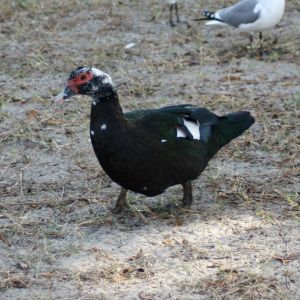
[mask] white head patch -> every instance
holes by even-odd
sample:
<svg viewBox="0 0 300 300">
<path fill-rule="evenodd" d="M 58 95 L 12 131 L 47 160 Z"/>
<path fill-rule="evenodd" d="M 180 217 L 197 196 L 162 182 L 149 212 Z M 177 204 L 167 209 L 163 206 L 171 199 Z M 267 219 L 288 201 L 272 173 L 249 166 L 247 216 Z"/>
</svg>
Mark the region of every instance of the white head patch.
<svg viewBox="0 0 300 300">
<path fill-rule="evenodd" d="M 103 124 L 102 124 L 100 128 L 102 129 L 100 130 L 106 130 L 107 126 L 105 123 Z"/>
<path fill-rule="evenodd" d="M 107 84 L 113 87 L 114 89 L 115 87 L 115 86 L 113 82 L 111 77 L 106 73 L 93 67 L 91 69 L 94 75 L 98 77 L 102 77 L 103 78 L 102 82 L 103 84 Z"/>
</svg>

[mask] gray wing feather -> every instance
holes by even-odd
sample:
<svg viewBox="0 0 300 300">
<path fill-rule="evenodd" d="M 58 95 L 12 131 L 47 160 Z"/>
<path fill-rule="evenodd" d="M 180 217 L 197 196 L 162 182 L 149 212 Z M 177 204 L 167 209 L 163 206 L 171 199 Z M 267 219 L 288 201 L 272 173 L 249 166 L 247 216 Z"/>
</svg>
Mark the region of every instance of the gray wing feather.
<svg viewBox="0 0 300 300">
<path fill-rule="evenodd" d="M 234 5 L 220 10 L 218 12 L 221 20 L 230 25 L 235 27 L 239 27 L 242 24 L 254 23 L 259 17 L 260 16 L 260 12 L 256 13 L 253 12 L 256 5 L 257 5 L 258 1 L 256 0 L 242 0 Z"/>
</svg>

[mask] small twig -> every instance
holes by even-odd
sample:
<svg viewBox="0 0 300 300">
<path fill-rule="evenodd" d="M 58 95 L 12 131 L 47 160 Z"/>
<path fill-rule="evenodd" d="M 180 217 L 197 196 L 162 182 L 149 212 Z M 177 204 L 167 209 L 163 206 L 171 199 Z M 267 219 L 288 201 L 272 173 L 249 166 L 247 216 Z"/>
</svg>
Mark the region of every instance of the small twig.
<svg viewBox="0 0 300 300">
<path fill-rule="evenodd" d="M 8 218 L 9 219 L 14 223 L 20 228 L 23 230 L 24 230 L 24 228 L 20 223 L 13 219 L 13 217 L 12 217 L 8 214 L 4 212 L 2 212 L 4 216 Z"/>
<path fill-rule="evenodd" d="M 63 200 L 65 188 L 64 185 L 63 185 L 60 197 L 61 202 Z"/>
<path fill-rule="evenodd" d="M 284 256 L 282 261 L 284 261 L 289 262 L 288 257 L 288 242 L 285 236 L 285 234 L 282 227 L 280 223 L 276 218 L 275 220 L 279 228 L 279 235 L 280 235 L 282 239 L 284 244 L 284 248 L 283 253 L 284 251 Z M 291 288 L 290 287 L 288 279 L 288 272 L 286 268 L 285 277 L 285 284 L 287 289 Z"/>
<path fill-rule="evenodd" d="M 288 256 L 288 243 L 286 238 L 284 232 L 280 223 L 276 218 L 275 220 L 278 226 L 280 231 L 280 235 L 282 238 L 283 242 L 285 246 L 284 248 L 284 252 L 285 256 Z"/>
<path fill-rule="evenodd" d="M 21 196 L 24 196 L 23 185 L 23 177 L 24 173 L 23 175 L 24 171 L 22 170 L 21 170 L 19 175 L 20 185 L 20 192 Z"/>
</svg>

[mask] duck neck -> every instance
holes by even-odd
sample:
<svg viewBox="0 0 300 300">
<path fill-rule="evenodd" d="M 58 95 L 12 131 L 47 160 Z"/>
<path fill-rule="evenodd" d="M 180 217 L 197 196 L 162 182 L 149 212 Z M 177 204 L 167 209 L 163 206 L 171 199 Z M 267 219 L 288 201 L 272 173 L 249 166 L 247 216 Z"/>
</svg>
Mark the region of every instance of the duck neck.
<svg viewBox="0 0 300 300">
<path fill-rule="evenodd" d="M 117 124 L 121 121 L 126 119 L 125 118 L 121 107 L 119 102 L 118 95 L 116 91 L 112 91 L 112 93 L 104 97 L 94 97 L 91 106 L 91 124 L 99 122 L 99 120 L 104 123 L 107 122 L 114 122 L 112 123 Z"/>
</svg>

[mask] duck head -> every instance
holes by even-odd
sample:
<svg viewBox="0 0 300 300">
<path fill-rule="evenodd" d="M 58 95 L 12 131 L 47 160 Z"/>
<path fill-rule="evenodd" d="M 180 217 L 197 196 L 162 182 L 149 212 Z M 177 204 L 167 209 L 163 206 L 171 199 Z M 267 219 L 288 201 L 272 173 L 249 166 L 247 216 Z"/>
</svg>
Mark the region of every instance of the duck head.
<svg viewBox="0 0 300 300">
<path fill-rule="evenodd" d="M 79 67 L 72 71 L 68 79 L 66 88 L 57 95 L 53 100 L 53 102 L 61 102 L 75 95 L 88 95 L 96 99 L 99 99 L 108 97 L 115 92 L 116 88 L 109 75 L 93 67 Z"/>
</svg>

